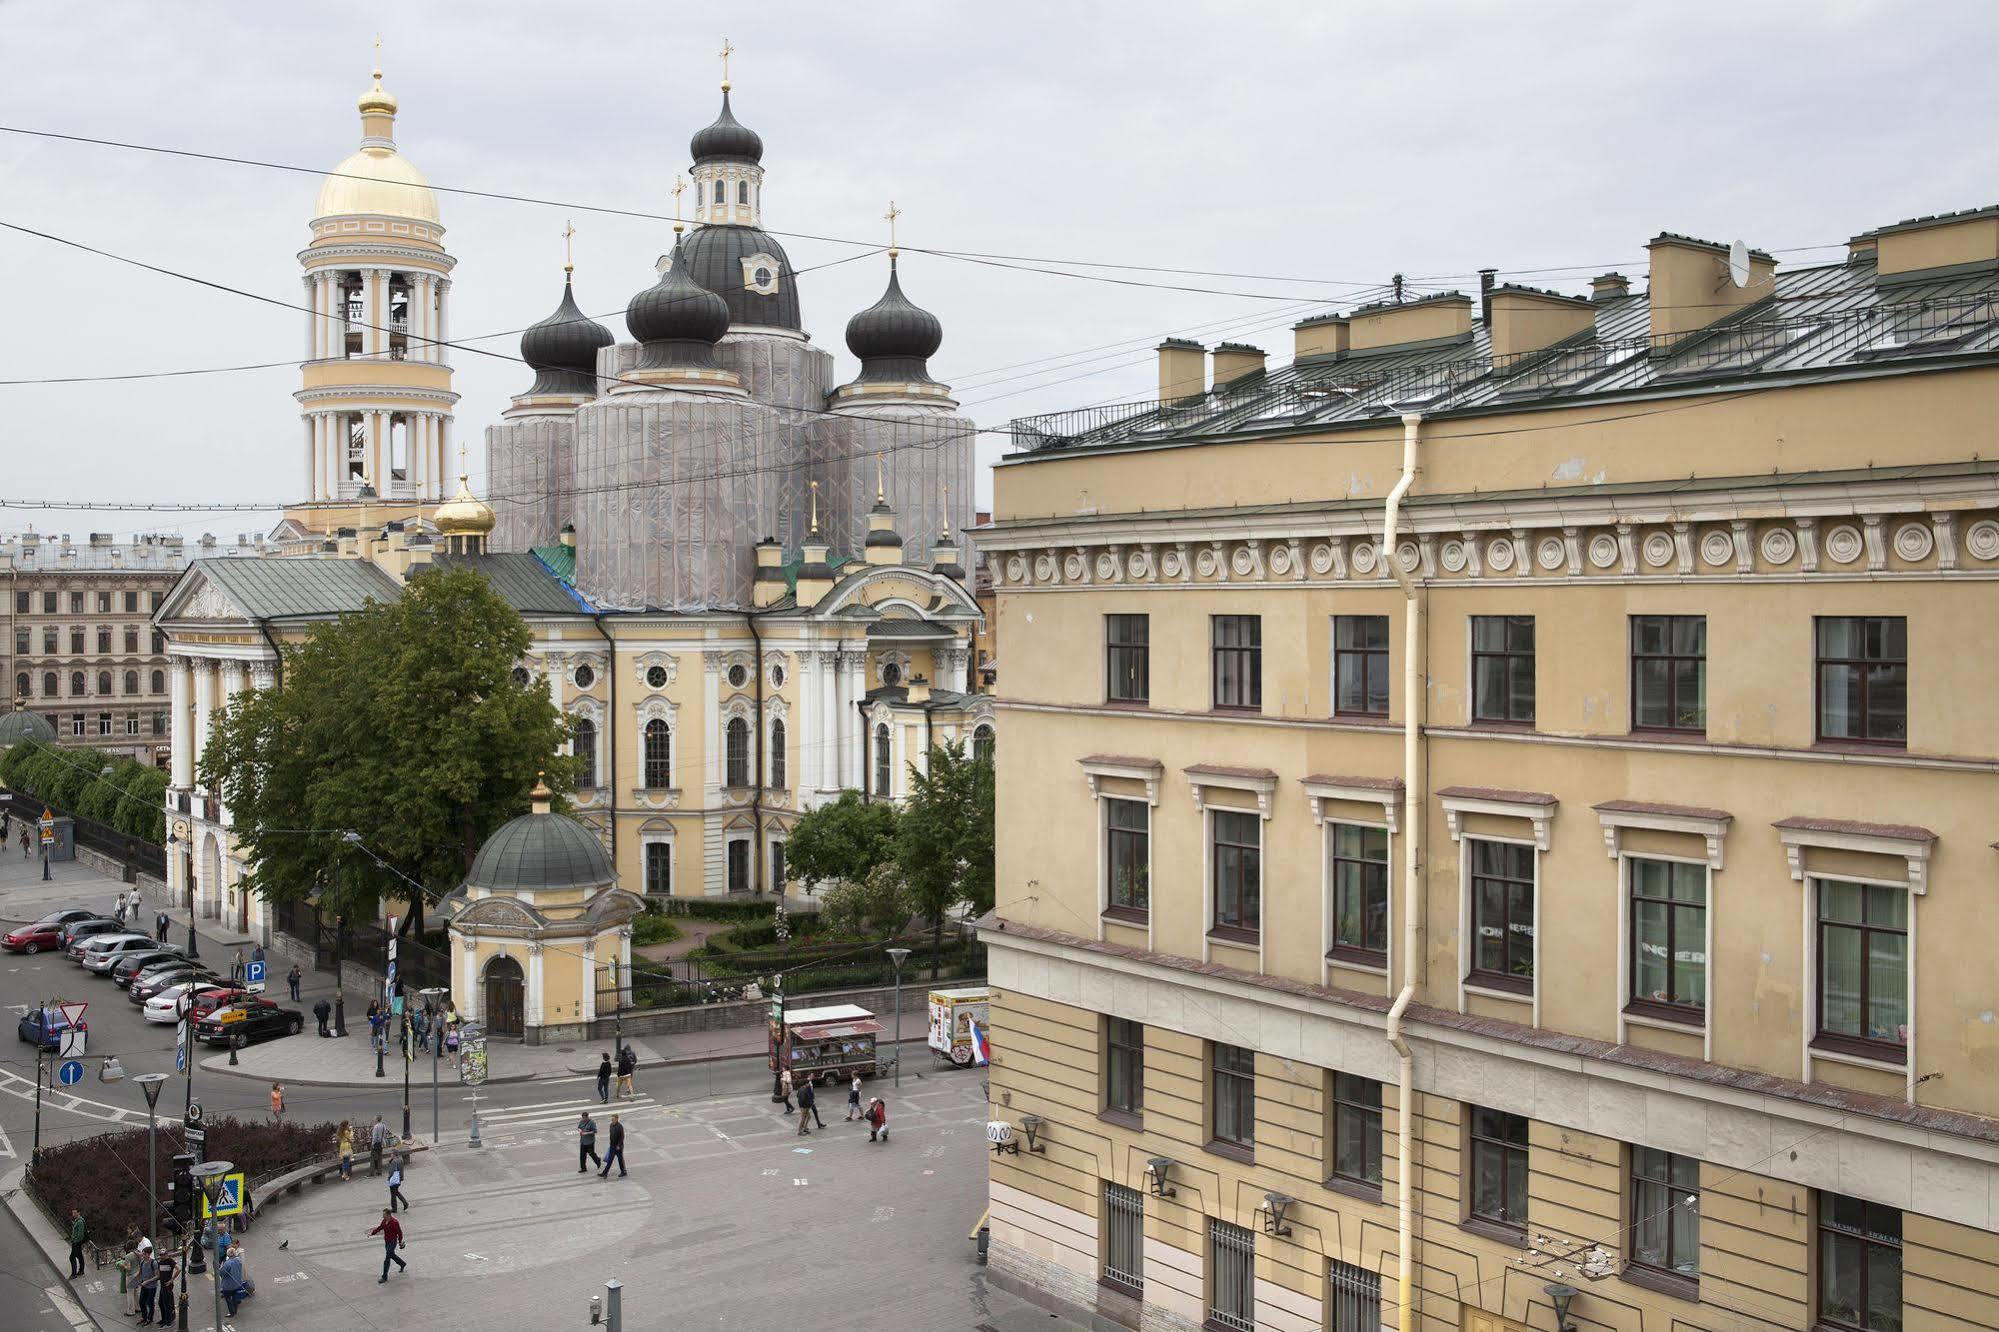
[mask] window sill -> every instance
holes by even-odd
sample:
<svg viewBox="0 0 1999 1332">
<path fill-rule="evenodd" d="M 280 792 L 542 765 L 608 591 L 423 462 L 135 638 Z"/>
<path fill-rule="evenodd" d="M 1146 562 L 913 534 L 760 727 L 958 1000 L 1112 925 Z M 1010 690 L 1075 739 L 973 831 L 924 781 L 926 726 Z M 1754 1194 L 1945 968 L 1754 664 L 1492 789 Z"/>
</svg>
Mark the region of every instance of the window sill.
<svg viewBox="0 0 1999 1332">
<path fill-rule="evenodd" d="M 1844 738 L 1821 738 L 1815 740 L 1810 749 L 1815 752 L 1868 754 L 1873 753 L 1907 751 L 1907 740 L 1868 740 Z"/>
<path fill-rule="evenodd" d="M 1329 719 L 1336 722 L 1355 726 L 1372 727 L 1384 729 L 1401 729 L 1398 725 L 1387 712 L 1335 711 Z"/>
<path fill-rule="evenodd" d="M 1102 706 L 1109 709 L 1125 711 L 1149 711 L 1151 707 L 1149 697 L 1145 699 L 1105 699 Z"/>
<path fill-rule="evenodd" d="M 1203 1144 L 1203 1150 L 1208 1153 L 1245 1164 L 1254 1164 L 1255 1158 L 1253 1145 L 1244 1145 L 1220 1139 L 1211 1138 Z"/>
<path fill-rule="evenodd" d="M 1909 1068 L 1907 1048 L 1893 1043 L 1820 1032 L 1810 1043 L 1810 1049 L 1817 1056 L 1865 1067 L 1904 1072 Z"/>
<path fill-rule="evenodd" d="M 1696 1032 L 1704 1030 L 1706 1024 L 1703 1010 L 1647 999 L 1632 999 L 1622 1010 L 1625 1016 L 1650 1023 L 1680 1028 Z"/>
<path fill-rule="evenodd" d="M 1337 1176 L 1323 1180 L 1323 1187 L 1329 1191 L 1360 1200 L 1379 1203 L 1384 1199 L 1381 1184 L 1372 1184 Z"/>
<path fill-rule="evenodd" d="M 1708 738 L 1705 726 L 1697 727 L 1647 727 L 1634 725 L 1627 730 L 1630 738 L 1670 742 L 1679 741 L 1703 744 Z"/>
<path fill-rule="evenodd" d="M 1466 729 L 1484 732 L 1530 734 L 1536 730 L 1536 724 L 1533 720 L 1523 721 L 1516 721 L 1481 719 L 1474 719 L 1466 723 Z"/>
<path fill-rule="evenodd" d="M 1225 717 L 1261 716 L 1263 711 L 1261 705 L 1229 705 L 1213 704 L 1209 710 L 1213 716 Z"/>
<path fill-rule="evenodd" d="M 1698 1302 L 1700 1298 L 1699 1282 L 1697 1278 L 1692 1278 L 1658 1269 L 1631 1264 L 1624 1267 L 1618 1274 L 1620 1280 L 1658 1294 L 1691 1302 Z"/>
<path fill-rule="evenodd" d="M 1209 941 L 1253 948 L 1260 947 L 1260 930 L 1223 925 L 1215 925 L 1206 933 Z"/>
<path fill-rule="evenodd" d="M 1335 945 L 1325 956 L 1328 962 L 1338 965 L 1362 969 L 1386 975 L 1388 962 L 1386 951 L 1341 945 Z"/>
<path fill-rule="evenodd" d="M 1131 1300 L 1142 1301 L 1144 1297 L 1143 1286 L 1134 1285 L 1110 1276 L 1099 1274 L 1098 1285 L 1105 1290 Z"/>
<path fill-rule="evenodd" d="M 1100 914 L 1104 921 L 1141 926 L 1146 926 L 1149 922 L 1149 910 L 1144 908 L 1116 905 L 1104 907 Z"/>
<path fill-rule="evenodd" d="M 1524 1227 L 1517 1228 L 1504 1223 L 1473 1216 L 1458 1223 L 1461 1230 L 1521 1249 L 1527 1248 L 1527 1235 Z"/>
<path fill-rule="evenodd" d="M 1106 1108 L 1099 1111 L 1097 1117 L 1101 1122 L 1135 1131 L 1143 1131 L 1144 1125 L 1142 1113 L 1113 1108 Z"/>
<path fill-rule="evenodd" d="M 1534 990 L 1532 978 L 1521 978 L 1474 971 L 1464 978 L 1463 987 L 1467 992 L 1514 1000 L 1532 1000 Z"/>
</svg>

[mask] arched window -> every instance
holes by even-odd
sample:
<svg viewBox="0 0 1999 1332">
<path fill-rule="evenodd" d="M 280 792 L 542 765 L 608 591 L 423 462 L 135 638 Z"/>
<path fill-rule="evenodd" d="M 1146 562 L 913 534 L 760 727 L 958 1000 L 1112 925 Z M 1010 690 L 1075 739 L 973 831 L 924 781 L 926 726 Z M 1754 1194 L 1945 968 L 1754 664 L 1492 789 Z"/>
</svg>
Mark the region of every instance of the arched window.
<svg viewBox="0 0 1999 1332">
<path fill-rule="evenodd" d="M 749 730 L 747 721 L 740 717 L 729 720 L 726 729 L 726 772 L 725 785 L 732 787 L 744 787 L 750 784 L 749 773 Z"/>
<path fill-rule="evenodd" d="M 875 746 L 874 763 L 874 794 L 885 796 L 891 794 L 892 768 L 890 733 L 886 723 L 876 726 L 874 741 Z"/>
<path fill-rule="evenodd" d="M 786 728 L 783 720 L 773 720 L 770 731 L 770 784 L 773 788 L 786 789 L 787 784 Z"/>
<path fill-rule="evenodd" d="M 45 672 L 43 679 L 43 696 L 52 698 L 57 696 L 59 692 L 59 682 L 58 675 L 54 672 Z"/>
<path fill-rule="evenodd" d="M 663 719 L 655 718 L 646 723 L 643 733 L 643 778 L 645 787 L 652 789 L 666 789 L 672 786 L 670 735 L 667 723 Z"/>
<path fill-rule="evenodd" d="M 154 670 L 151 674 L 151 694 L 158 695 L 166 692 L 166 678 L 164 672 L 160 670 Z"/>
<path fill-rule="evenodd" d="M 99 671 L 97 678 L 97 692 L 99 696 L 109 696 L 112 692 L 112 674 L 108 671 Z"/>
<path fill-rule="evenodd" d="M 135 670 L 124 671 L 123 690 L 126 695 L 136 695 L 139 691 L 139 673 Z"/>
<path fill-rule="evenodd" d="M 73 697 L 82 697 L 86 692 L 86 678 L 84 673 L 80 671 L 72 672 L 70 683 L 70 692 Z"/>
<path fill-rule="evenodd" d="M 750 201 L 750 185 L 747 179 L 738 182 L 738 204 L 748 205 Z"/>
<path fill-rule="evenodd" d="M 717 179 L 714 184 L 713 203 L 721 204 L 726 202 L 726 186 L 724 181 Z"/>
<path fill-rule="evenodd" d="M 16 697 L 25 697 L 30 693 L 31 677 L 29 673 L 23 672 L 16 675 Z"/>
<path fill-rule="evenodd" d="M 975 728 L 973 735 L 973 752 L 975 757 L 984 762 L 993 762 L 995 755 L 995 731 L 990 725 L 980 725 Z"/>
<path fill-rule="evenodd" d="M 597 729 L 593 721 L 587 718 L 577 718 L 573 724 L 572 741 L 574 752 L 581 761 L 577 777 L 577 787 L 582 790 L 597 787 L 596 756 Z"/>
</svg>

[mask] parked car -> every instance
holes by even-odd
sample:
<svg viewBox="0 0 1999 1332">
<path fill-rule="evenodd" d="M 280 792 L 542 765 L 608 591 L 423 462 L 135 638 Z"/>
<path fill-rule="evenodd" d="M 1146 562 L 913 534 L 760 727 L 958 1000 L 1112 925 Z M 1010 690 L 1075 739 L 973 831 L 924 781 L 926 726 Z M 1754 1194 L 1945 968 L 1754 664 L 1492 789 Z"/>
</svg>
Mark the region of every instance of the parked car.
<svg viewBox="0 0 1999 1332">
<path fill-rule="evenodd" d="M 238 1003 L 216 1010 L 195 1024 L 195 1035 L 198 1040 L 210 1045 L 226 1045 L 239 1034 L 244 1045 L 268 1038 L 299 1034 L 304 1027 L 304 1015 L 300 1010 L 284 1008 L 268 1000 L 246 998 Z"/>
<path fill-rule="evenodd" d="M 177 1005 L 182 996 L 192 991 L 198 991 L 207 986 L 208 981 L 201 977 L 177 981 L 162 988 L 143 1002 L 142 1014 L 146 1021 L 154 1023 L 171 1024 L 179 1020 Z"/>
<path fill-rule="evenodd" d="M 238 986 L 226 984 L 196 987 L 191 991 L 192 999 L 188 1015 L 190 1020 L 197 1023 L 218 1009 L 227 1007 L 244 999 L 248 992 Z"/>
<path fill-rule="evenodd" d="M 128 931 L 114 919 L 95 916 L 89 916 L 70 922 L 62 927 L 59 943 L 66 952 L 78 938 L 96 934 Z"/>
<path fill-rule="evenodd" d="M 147 968 L 164 963 L 177 963 L 184 960 L 178 951 L 169 946 L 155 944 L 152 948 L 124 953 L 116 958 L 110 970 L 111 978 L 119 988 L 125 988 Z"/>
<path fill-rule="evenodd" d="M 111 935 L 94 937 L 86 941 L 79 958 L 87 971 L 108 974 L 119 957 L 158 951 L 158 943 L 149 936 L 136 934 L 127 936 Z"/>
<path fill-rule="evenodd" d="M 21 1017 L 17 1027 L 18 1036 L 21 1041 L 39 1045 L 44 1050 L 52 1053 L 60 1050 L 60 1038 L 68 1023 L 61 1012 L 53 1008 L 32 1010 Z M 76 1029 L 87 1034 L 88 1022 L 79 1022 Z"/>
<path fill-rule="evenodd" d="M 53 913 L 30 924 L 19 927 L 0 938 L 0 947 L 9 952 L 18 952 L 31 955 L 44 951 L 59 950 L 62 945 L 61 934 L 64 926 L 80 920 L 95 919 L 94 913 L 80 909 Z"/>
<path fill-rule="evenodd" d="M 214 984 L 222 979 L 196 963 L 188 962 L 180 966 L 168 967 L 150 975 L 143 973 L 135 978 L 127 995 L 134 1004 L 144 1005 L 163 991 L 175 986 L 193 983 L 198 986 Z"/>
</svg>

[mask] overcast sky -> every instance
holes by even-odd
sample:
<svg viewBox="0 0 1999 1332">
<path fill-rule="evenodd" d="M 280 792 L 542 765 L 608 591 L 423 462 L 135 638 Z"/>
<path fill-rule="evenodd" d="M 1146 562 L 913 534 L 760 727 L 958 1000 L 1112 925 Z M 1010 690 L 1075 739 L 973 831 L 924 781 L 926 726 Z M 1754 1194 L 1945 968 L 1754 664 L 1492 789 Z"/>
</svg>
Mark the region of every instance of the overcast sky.
<svg viewBox="0 0 1999 1332">
<path fill-rule="evenodd" d="M 1058 4 L 709 7 L 615 4 L 298 5 L 0 1 L 5 124 L 327 169 L 353 150 L 377 27 L 402 151 L 437 184 L 567 201 L 551 207 L 441 195 L 454 276 L 453 338 L 519 328 L 549 313 L 559 297 L 562 223 L 576 221 L 578 299 L 593 316 L 621 311 L 671 241 L 670 223 L 592 214 L 583 205 L 668 213 L 690 134 L 714 118 L 725 29 L 738 117 L 764 137 L 768 227 L 881 244 L 887 200 L 900 203 L 904 244 L 1055 260 L 1216 270 L 1276 280 L 1070 269 L 1245 295 L 1151 289 L 907 254 L 905 290 L 944 321 L 945 345 L 932 365 L 980 423 L 1149 394 L 1155 383 L 1150 345 L 1169 332 L 1250 341 L 1288 358 L 1291 322 L 1394 274 L 1473 289 L 1484 265 L 1577 293 L 1606 266 L 1642 275 L 1645 239 L 1663 228 L 1774 249 L 1786 266 L 1834 259 L 1848 234 L 1910 215 L 1999 202 L 1991 55 L 1999 46 L 1999 5 L 1967 4 Z M 18 499 L 282 503 L 303 485 L 294 367 L 132 382 L 0 387 L 0 528 L 58 533 L 264 530 L 275 515 L 27 512 Z M 318 180 L 308 175 L 0 134 L 0 219 L 292 303 Z M 196 369 L 295 358 L 304 316 L 0 230 L 0 379 Z M 851 375 L 843 324 L 880 294 L 886 262 L 876 254 L 800 280 L 805 326 Z M 458 352 L 458 427 L 481 485 L 483 430 L 532 376 L 519 364 Z M 784 238 L 799 269 L 862 252 L 852 245 Z M 513 355 L 516 337 L 477 344 Z"/>
</svg>

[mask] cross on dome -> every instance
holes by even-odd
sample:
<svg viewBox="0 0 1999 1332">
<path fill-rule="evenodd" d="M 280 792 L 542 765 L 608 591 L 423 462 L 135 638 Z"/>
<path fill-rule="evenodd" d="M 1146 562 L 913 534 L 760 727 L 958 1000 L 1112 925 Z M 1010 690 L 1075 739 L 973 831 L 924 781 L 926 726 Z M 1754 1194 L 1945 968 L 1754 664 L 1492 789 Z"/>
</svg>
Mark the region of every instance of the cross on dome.
<svg viewBox="0 0 1999 1332">
<path fill-rule="evenodd" d="M 725 35 L 723 46 L 719 53 L 722 63 L 722 76 L 721 89 L 725 92 L 729 91 L 731 87 L 728 69 L 728 62 L 735 49 Z"/>
</svg>

